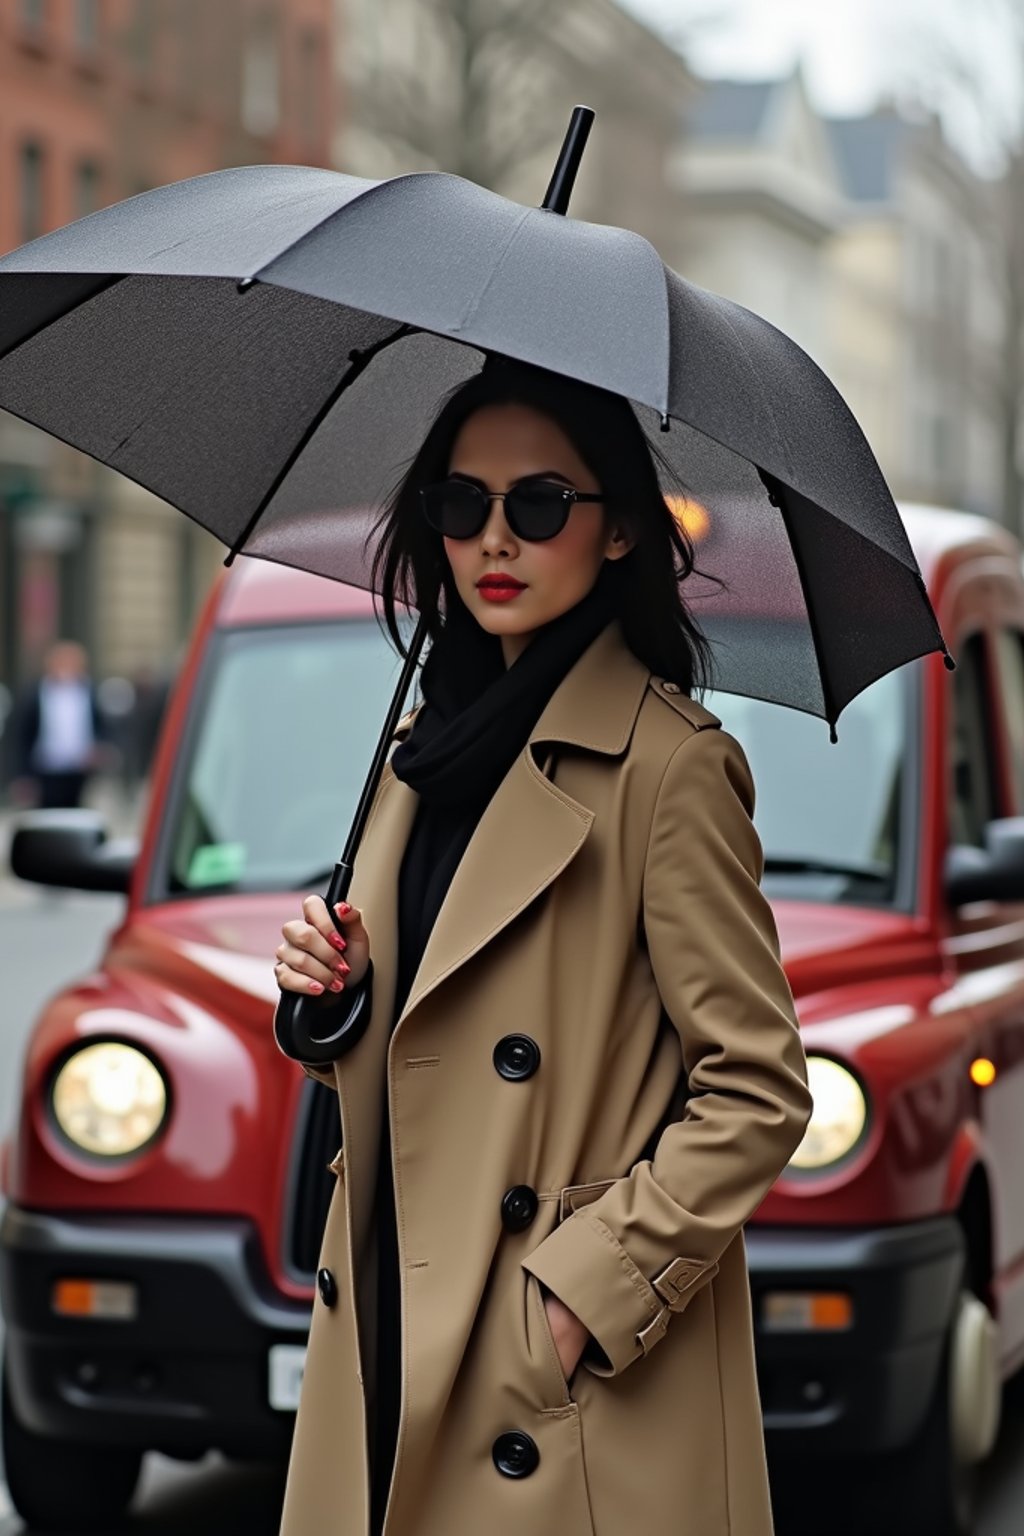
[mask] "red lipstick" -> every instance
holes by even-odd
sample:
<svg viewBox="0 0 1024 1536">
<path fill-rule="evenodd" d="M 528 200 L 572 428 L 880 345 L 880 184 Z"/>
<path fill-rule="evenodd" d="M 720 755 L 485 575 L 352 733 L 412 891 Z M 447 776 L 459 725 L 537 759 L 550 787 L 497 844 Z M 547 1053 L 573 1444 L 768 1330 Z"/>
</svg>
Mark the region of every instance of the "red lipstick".
<svg viewBox="0 0 1024 1536">
<path fill-rule="evenodd" d="M 506 602 L 513 599 L 526 588 L 525 584 L 508 575 L 493 574 L 484 576 L 476 585 L 482 597 L 489 602 Z"/>
</svg>

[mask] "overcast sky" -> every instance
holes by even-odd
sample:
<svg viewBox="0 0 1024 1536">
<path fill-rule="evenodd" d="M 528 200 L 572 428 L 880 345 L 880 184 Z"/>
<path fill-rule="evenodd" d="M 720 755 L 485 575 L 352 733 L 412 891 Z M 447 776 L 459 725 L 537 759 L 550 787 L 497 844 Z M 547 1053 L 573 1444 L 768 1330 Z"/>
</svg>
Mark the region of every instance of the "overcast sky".
<svg viewBox="0 0 1024 1536">
<path fill-rule="evenodd" d="M 1018 106 L 1019 76 L 1008 76 L 1006 43 L 994 25 L 983 25 L 983 0 L 619 0 L 651 25 L 689 40 L 686 51 L 696 71 L 713 76 L 766 77 L 784 73 L 800 58 L 814 104 L 828 113 L 847 114 L 868 110 L 880 94 L 891 88 L 904 96 L 915 81 L 934 82 L 942 50 L 952 46 L 962 58 L 974 55 L 991 96 L 1005 106 Z M 981 152 L 982 141 L 970 113 L 947 104 L 945 116 L 950 131 L 973 157 Z M 697 17 L 714 18 L 695 26 Z"/>
</svg>

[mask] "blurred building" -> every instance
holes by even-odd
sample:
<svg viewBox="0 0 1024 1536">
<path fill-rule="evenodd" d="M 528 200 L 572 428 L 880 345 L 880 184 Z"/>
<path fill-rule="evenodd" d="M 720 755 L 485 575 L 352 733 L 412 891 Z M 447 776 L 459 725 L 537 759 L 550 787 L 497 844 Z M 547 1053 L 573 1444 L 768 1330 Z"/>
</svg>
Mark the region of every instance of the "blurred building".
<svg viewBox="0 0 1024 1536">
<path fill-rule="evenodd" d="M 822 118 L 814 111 L 798 69 L 776 81 L 702 81 L 674 165 L 673 183 L 685 207 L 678 245 L 679 267 L 691 279 L 752 308 L 794 337 L 833 377 L 857 416 L 897 497 L 961 506 L 999 518 L 1003 511 L 1003 462 L 1000 441 L 999 352 L 1001 310 L 984 243 L 989 189 L 950 148 L 936 119 L 912 119 L 888 105 L 860 118 Z"/>
<path fill-rule="evenodd" d="M 841 226 L 844 199 L 841 177 L 827 130 L 809 100 L 799 68 L 786 78 L 772 81 L 708 81 L 701 84 L 673 162 L 672 181 L 683 207 L 677 244 L 678 268 L 693 282 L 734 299 L 770 319 L 825 366 L 828 300 L 827 251 Z"/>
<path fill-rule="evenodd" d="M 695 83 L 683 57 L 611 0 L 336 0 L 344 43 L 342 52 L 347 108 L 336 137 L 335 164 L 355 174 L 380 177 L 429 168 L 453 171 L 530 205 L 541 203 L 574 103 L 585 102 L 597 112 L 570 208 L 574 217 L 635 228 L 668 254 L 678 223 L 678 210 L 666 193 L 667 170 Z"/>
<path fill-rule="evenodd" d="M 899 496 L 968 508 L 999 518 L 1004 513 L 1004 467 L 1001 441 L 1000 358 L 1003 325 L 1002 304 L 986 244 L 991 186 L 977 178 L 948 144 L 935 117 L 913 121 L 886 104 L 868 116 L 828 121 L 848 203 L 841 231 L 830 252 L 831 305 L 828 346 L 836 374 Z"/>
<path fill-rule="evenodd" d="M 338 111 L 333 0 L 0 0 L 0 251 L 9 249 L 108 204 L 170 181 L 243 163 L 289 162 L 330 165 Z M 165 671 L 172 665 L 199 599 L 222 558 L 221 545 L 155 498 L 22 423 L 0 413 L 0 685 L 14 686 L 33 671 L 45 644 L 59 632 L 85 641 L 98 674 Z"/>
</svg>

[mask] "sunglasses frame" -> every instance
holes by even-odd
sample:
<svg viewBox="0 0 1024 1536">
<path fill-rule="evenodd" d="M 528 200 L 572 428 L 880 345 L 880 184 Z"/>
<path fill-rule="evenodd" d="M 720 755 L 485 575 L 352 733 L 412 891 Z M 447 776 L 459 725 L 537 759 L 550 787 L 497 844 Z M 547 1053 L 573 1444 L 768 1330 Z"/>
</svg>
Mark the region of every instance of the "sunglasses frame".
<svg viewBox="0 0 1024 1536">
<path fill-rule="evenodd" d="M 601 502 L 606 499 L 603 493 L 587 493 L 543 479 L 517 483 L 504 493 L 489 492 L 470 482 L 449 477 L 445 480 L 421 487 L 419 493 L 421 506 L 427 523 L 443 537 L 461 540 L 477 537 L 486 525 L 491 502 L 498 499 L 505 504 L 505 514 L 508 525 L 515 537 L 526 542 L 544 542 L 555 537 L 564 530 L 573 505 L 577 502 Z M 544 487 L 559 493 L 562 504 L 561 520 L 551 533 L 531 537 L 518 527 L 514 507 L 510 510 L 507 503 L 520 487 L 528 484 Z M 457 484 L 461 489 L 472 492 L 480 499 L 481 515 L 479 523 L 471 532 L 459 535 L 448 534 L 431 519 L 429 504 L 429 493 L 437 491 L 451 483 Z"/>
</svg>

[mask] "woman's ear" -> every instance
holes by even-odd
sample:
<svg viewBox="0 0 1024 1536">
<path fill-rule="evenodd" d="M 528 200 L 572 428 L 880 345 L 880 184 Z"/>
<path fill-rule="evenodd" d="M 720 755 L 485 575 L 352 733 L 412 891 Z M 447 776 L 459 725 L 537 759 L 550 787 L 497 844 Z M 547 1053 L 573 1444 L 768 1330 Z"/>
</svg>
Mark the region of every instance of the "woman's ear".
<svg viewBox="0 0 1024 1536">
<path fill-rule="evenodd" d="M 605 549 L 605 558 L 611 560 L 618 560 L 630 552 L 635 545 L 635 537 L 628 528 L 614 526 L 611 531 Z"/>
</svg>

